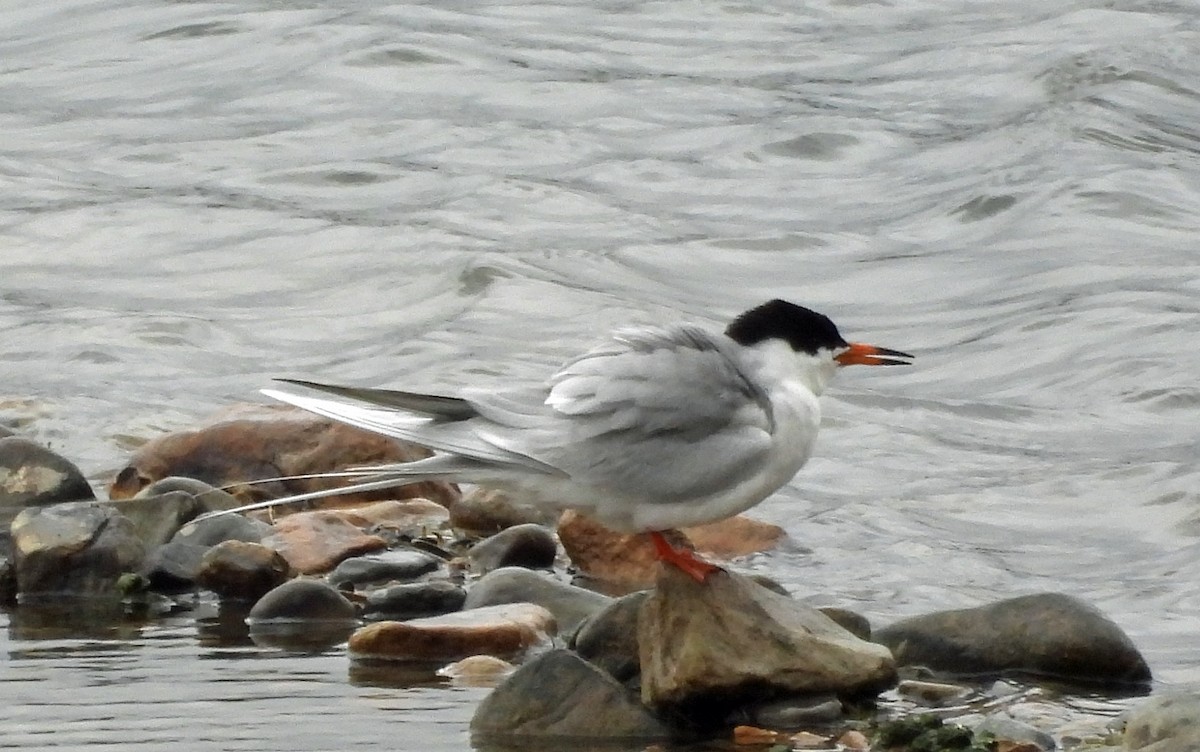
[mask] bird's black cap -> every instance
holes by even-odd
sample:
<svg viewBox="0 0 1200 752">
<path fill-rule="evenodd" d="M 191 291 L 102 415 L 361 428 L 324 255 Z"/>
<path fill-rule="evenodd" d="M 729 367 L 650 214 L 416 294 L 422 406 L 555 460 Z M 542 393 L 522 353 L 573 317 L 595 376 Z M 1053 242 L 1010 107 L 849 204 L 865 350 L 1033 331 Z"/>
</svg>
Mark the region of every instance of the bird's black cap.
<svg viewBox="0 0 1200 752">
<path fill-rule="evenodd" d="M 787 342 L 793 350 L 814 355 L 821 349 L 837 349 L 849 346 L 833 322 L 826 316 L 807 308 L 776 298 L 741 314 L 726 329 L 726 335 L 740 344 L 748 346 L 771 339 L 780 339 Z"/>
</svg>

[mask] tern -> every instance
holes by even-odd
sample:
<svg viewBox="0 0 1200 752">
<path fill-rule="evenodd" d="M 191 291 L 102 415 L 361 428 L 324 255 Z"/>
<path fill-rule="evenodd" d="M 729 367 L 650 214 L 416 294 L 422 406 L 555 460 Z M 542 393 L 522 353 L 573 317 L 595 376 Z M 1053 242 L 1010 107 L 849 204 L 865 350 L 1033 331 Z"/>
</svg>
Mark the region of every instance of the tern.
<svg viewBox="0 0 1200 752">
<path fill-rule="evenodd" d="M 330 385 L 288 378 L 280 381 L 333 395 L 333 399 L 265 388 L 263 394 L 328 418 L 430 448 L 434 455 L 417 461 L 351 469 L 346 475 L 359 480 L 351 485 L 252 504 L 220 513 L 238 512 L 351 492 L 383 489 L 431 479 L 472 483 L 505 490 L 521 500 L 560 509 L 577 509 L 620 533 L 649 533 L 659 558 L 703 582 L 717 567 L 687 550 L 677 549 L 663 535 L 663 531 L 722 520 L 751 508 L 790 481 L 810 457 L 821 420 L 820 396 L 841 366 L 909 364 L 913 356 L 896 350 L 845 340 L 829 317 L 778 298 L 740 314 L 720 333 L 692 324 L 618 329 L 601 343 L 566 363 L 545 382 L 504 391 L 470 389 L 455 397 L 382 389 Z"/>
</svg>

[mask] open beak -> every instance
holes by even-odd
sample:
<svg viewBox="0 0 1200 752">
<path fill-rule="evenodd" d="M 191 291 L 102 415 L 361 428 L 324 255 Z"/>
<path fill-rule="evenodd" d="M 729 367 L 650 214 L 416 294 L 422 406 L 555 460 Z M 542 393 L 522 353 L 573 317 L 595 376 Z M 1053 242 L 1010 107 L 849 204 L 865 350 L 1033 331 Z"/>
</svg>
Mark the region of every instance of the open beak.
<svg viewBox="0 0 1200 752">
<path fill-rule="evenodd" d="M 914 358 L 912 355 L 899 351 L 862 343 L 851 343 L 846 350 L 834 358 L 841 366 L 850 365 L 909 365 Z"/>
</svg>

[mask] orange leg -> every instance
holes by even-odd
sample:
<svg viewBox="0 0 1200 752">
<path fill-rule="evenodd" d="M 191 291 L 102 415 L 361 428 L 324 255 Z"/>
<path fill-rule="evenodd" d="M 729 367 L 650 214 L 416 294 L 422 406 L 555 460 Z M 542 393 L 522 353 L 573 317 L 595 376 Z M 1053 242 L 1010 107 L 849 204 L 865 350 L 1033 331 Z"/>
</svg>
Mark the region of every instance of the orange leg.
<svg viewBox="0 0 1200 752">
<path fill-rule="evenodd" d="M 648 533 L 654 543 L 658 559 L 680 569 L 698 582 L 704 583 L 709 575 L 721 570 L 719 567 L 696 556 L 694 552 L 675 548 L 660 532 L 652 531 Z"/>
</svg>

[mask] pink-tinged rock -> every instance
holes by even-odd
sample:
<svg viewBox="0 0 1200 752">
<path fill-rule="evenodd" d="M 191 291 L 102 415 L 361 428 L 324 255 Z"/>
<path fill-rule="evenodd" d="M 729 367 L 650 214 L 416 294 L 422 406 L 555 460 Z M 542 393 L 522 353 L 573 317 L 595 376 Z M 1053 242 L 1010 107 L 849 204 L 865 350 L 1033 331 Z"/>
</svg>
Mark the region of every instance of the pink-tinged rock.
<svg viewBox="0 0 1200 752">
<path fill-rule="evenodd" d="M 279 551 L 295 571 L 304 574 L 316 574 L 330 571 L 340 562 L 350 557 L 383 549 L 388 545 L 382 537 L 365 533 L 358 527 L 349 523 L 335 511 L 315 511 L 294 514 L 279 520 L 274 526 L 275 532 L 262 540 L 263 545 Z"/>
<path fill-rule="evenodd" d="M 598 580 L 623 587 L 640 588 L 652 586 L 657 575 L 658 563 L 653 544 L 648 536 L 623 534 L 612 531 L 591 518 L 570 510 L 562 515 L 558 528 L 558 537 L 568 556 L 581 573 Z M 739 516 L 706 525 L 686 528 L 674 534 L 683 536 L 682 545 L 691 544 L 701 555 L 718 559 L 729 559 L 772 549 L 787 536 L 779 526 Z"/>
<path fill-rule="evenodd" d="M 518 603 L 467 610 L 445 615 L 402 622 L 396 621 L 375 622 L 354 632 L 349 641 L 349 650 L 355 657 L 379 660 L 444 662 L 457 660 L 476 655 L 489 655 L 504 658 L 514 657 L 535 646 L 545 643 L 556 631 L 555 621 L 549 611 L 535 604 Z"/>
<path fill-rule="evenodd" d="M 300 478 L 290 477 L 331 472 L 353 466 L 412 461 L 429 456 L 428 450 L 291 408 L 270 408 L 258 406 L 192 431 L 173 433 L 151 440 L 141 447 L 114 479 L 109 489 L 110 499 L 130 499 L 143 488 L 160 479 L 176 476 L 198 479 L 220 488 L 227 488 L 244 503 L 335 487 L 352 482 L 344 478 Z M 372 501 L 421 497 L 449 505 L 461 496 L 455 485 L 432 480 L 382 491 L 342 495 L 316 503 L 320 507 L 364 504 Z M 250 480 L 271 482 L 250 484 Z"/>
</svg>

